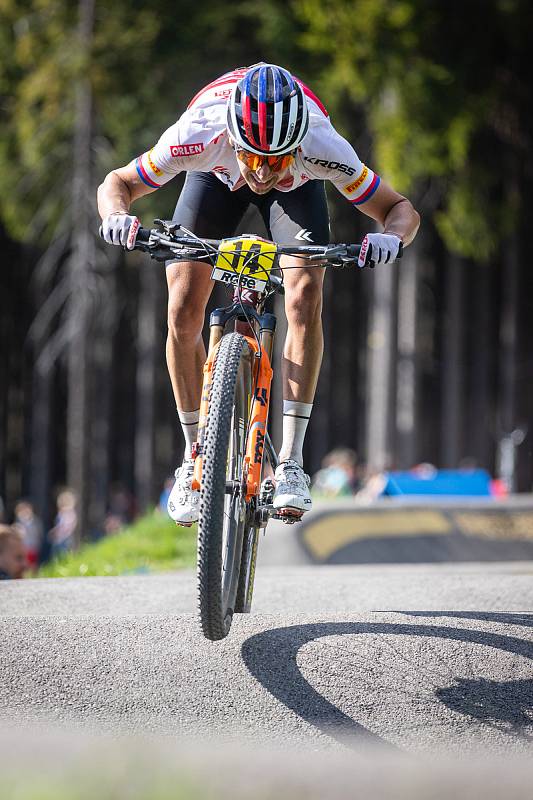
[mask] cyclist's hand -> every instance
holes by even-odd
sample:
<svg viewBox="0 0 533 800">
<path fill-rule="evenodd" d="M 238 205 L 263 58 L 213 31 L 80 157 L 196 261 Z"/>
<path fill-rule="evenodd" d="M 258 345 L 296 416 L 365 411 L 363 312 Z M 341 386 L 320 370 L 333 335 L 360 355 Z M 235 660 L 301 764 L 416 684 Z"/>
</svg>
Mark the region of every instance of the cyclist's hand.
<svg viewBox="0 0 533 800">
<path fill-rule="evenodd" d="M 141 224 L 138 217 L 129 215 L 124 213 L 112 213 L 105 217 L 102 221 L 100 229 L 100 235 L 107 243 L 124 246 L 128 250 L 133 250 L 135 245 L 138 230 Z"/>
<path fill-rule="evenodd" d="M 391 263 L 397 258 L 402 240 L 397 236 L 392 234 L 368 233 L 363 240 L 358 260 L 358 266 L 363 267 L 368 266 L 373 267 L 377 264 L 387 263 Z"/>
</svg>

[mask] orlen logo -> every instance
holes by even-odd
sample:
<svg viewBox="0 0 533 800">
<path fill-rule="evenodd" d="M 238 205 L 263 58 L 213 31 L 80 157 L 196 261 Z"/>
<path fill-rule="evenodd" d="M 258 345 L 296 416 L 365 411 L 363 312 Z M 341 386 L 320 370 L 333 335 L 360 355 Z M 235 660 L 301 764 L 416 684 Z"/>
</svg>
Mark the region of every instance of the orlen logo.
<svg viewBox="0 0 533 800">
<path fill-rule="evenodd" d="M 204 150 L 204 145 L 201 143 L 192 143 L 194 144 L 182 145 L 170 145 L 170 152 L 172 157 L 181 157 L 194 155 L 202 153 Z"/>
<path fill-rule="evenodd" d="M 358 188 L 359 188 L 368 176 L 368 169 L 365 165 L 360 176 L 353 182 L 345 187 L 345 191 L 350 194 L 354 192 Z"/>
</svg>

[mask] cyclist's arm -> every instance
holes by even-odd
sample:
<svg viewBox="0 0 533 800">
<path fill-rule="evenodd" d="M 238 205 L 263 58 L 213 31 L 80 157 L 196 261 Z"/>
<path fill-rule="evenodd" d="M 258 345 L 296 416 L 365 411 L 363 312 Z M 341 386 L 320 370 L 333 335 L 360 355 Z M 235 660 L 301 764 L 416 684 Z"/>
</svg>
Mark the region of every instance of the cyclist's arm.
<svg viewBox="0 0 533 800">
<path fill-rule="evenodd" d="M 135 200 L 156 190 L 171 180 L 181 172 L 189 170 L 208 170 L 215 162 L 214 146 L 220 138 L 211 126 L 201 124 L 192 111 L 186 111 L 177 122 L 165 131 L 152 149 L 142 154 L 128 165 L 109 173 L 98 191 L 98 207 L 102 218 L 111 213 L 128 213 L 131 205 Z"/>
<path fill-rule="evenodd" d="M 331 181 L 342 195 L 356 208 L 383 225 L 385 234 L 393 234 L 401 238 L 404 244 L 409 244 L 416 234 L 420 221 L 419 216 L 409 201 L 393 189 L 368 167 L 362 163 L 350 143 L 339 134 L 327 119 L 310 131 L 306 144 L 313 156 L 318 153 L 319 158 L 304 158 L 306 169 L 313 176 Z"/>
<path fill-rule="evenodd" d="M 156 191 L 156 187 L 150 187 L 140 179 L 136 166 L 136 162 L 132 160 L 130 164 L 109 173 L 98 189 L 97 197 L 99 213 L 102 219 L 113 213 L 129 213 L 131 204 L 140 197 Z"/>
<path fill-rule="evenodd" d="M 409 200 L 397 192 L 385 182 L 381 180 L 378 187 L 370 199 L 358 206 L 358 209 L 368 216 L 380 223 L 384 228 L 383 233 L 396 235 L 401 239 L 404 245 L 408 245 L 414 238 L 420 225 L 420 217 Z"/>
</svg>

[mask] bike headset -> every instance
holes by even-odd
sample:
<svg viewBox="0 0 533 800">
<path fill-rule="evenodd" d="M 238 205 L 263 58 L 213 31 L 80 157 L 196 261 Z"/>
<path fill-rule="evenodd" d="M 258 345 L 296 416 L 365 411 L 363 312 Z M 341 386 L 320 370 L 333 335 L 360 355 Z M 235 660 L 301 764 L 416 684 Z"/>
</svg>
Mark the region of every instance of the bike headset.
<svg viewBox="0 0 533 800">
<path fill-rule="evenodd" d="M 227 104 L 227 125 L 229 132 L 237 147 L 261 156 L 271 156 L 276 157 L 296 151 L 308 131 L 309 115 L 306 98 L 301 86 L 287 70 L 272 64 L 260 63 L 251 67 L 240 81 L 234 87 Z"/>
</svg>

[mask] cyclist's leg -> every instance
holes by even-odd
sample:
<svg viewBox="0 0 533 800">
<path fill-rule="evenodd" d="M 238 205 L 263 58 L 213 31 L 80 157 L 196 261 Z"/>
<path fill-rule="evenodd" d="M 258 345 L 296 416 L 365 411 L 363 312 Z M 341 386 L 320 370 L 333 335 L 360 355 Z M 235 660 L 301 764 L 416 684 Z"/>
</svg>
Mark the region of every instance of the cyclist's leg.
<svg viewBox="0 0 533 800">
<path fill-rule="evenodd" d="M 169 295 L 168 312 L 167 363 L 177 407 L 180 411 L 193 412 L 199 408 L 202 382 L 202 368 L 206 355 L 202 335 L 206 304 L 212 291 L 211 266 L 196 262 L 168 262 L 166 271 Z M 209 173 L 188 173 L 172 219 L 196 234 L 208 238 L 220 238 L 231 235 L 243 215 L 246 206 L 242 199 L 232 192 L 214 176 Z"/>
<path fill-rule="evenodd" d="M 298 259 L 284 258 L 281 263 L 284 267 L 285 301 L 288 330 L 283 353 L 282 366 L 284 407 L 283 414 L 283 440 L 279 456 L 280 462 L 275 474 L 276 486 L 273 503 L 280 513 L 301 513 L 311 508 L 311 498 L 309 492 L 309 479 L 303 471 L 302 447 L 316 388 L 323 353 L 323 340 L 321 316 L 322 306 L 322 290 L 325 270 L 319 267 L 305 268 Z M 311 182 L 290 193 L 272 192 L 264 206 L 264 214 L 271 237 L 277 242 L 285 244 L 300 244 L 305 241 L 321 244 L 329 243 L 329 218 L 323 182 Z"/>
<path fill-rule="evenodd" d="M 284 272 L 285 294 L 285 306 L 288 324 L 288 332 L 285 344 L 282 367 L 284 384 L 283 395 L 285 399 L 309 404 L 313 402 L 322 357 L 323 341 L 321 316 L 322 304 L 322 292 L 325 270 L 319 267 L 306 268 L 301 266 L 301 260 L 284 257 L 282 265 L 289 268 Z M 265 222 L 273 240 L 279 243 L 300 245 L 305 243 L 324 244 L 329 243 L 329 217 L 323 181 L 311 181 L 298 189 L 286 193 L 275 191 L 270 193 L 264 207 Z"/>
<path fill-rule="evenodd" d="M 196 262 L 167 262 L 167 280 L 169 293 L 168 310 L 167 363 L 185 441 L 184 463 L 176 472 L 176 481 L 171 491 L 168 502 L 169 515 L 179 524 L 190 525 L 198 519 L 199 505 L 199 492 L 192 490 L 193 463 L 190 459 L 192 442 L 196 441 L 202 383 L 202 369 L 206 356 L 202 333 L 206 305 L 212 290 L 211 266 Z M 208 238 L 221 238 L 231 234 L 242 216 L 245 204 L 210 173 L 188 173 L 185 184 L 177 204 L 173 219 L 195 234 Z"/>
</svg>

